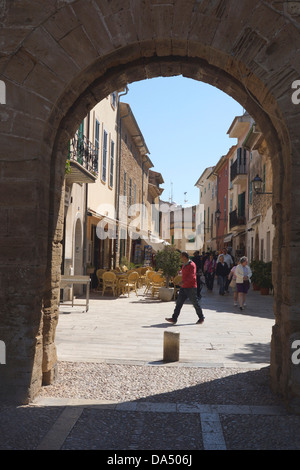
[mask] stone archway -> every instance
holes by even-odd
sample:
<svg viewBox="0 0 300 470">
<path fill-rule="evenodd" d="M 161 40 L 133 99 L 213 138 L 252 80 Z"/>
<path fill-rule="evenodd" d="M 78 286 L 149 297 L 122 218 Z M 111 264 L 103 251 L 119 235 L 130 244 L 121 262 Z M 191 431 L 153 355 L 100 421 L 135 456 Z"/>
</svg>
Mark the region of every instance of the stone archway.
<svg viewBox="0 0 300 470">
<path fill-rule="evenodd" d="M 110 93 L 134 81 L 160 76 L 182 75 L 214 85 L 237 100 L 254 118 L 263 132 L 271 154 L 274 179 L 273 209 L 276 231 L 273 249 L 275 297 L 274 307 L 275 321 L 272 336 L 271 376 L 273 389 L 281 394 L 293 409 L 300 409 L 300 371 L 291 361 L 291 342 L 300 338 L 300 322 L 296 282 L 299 276 L 298 257 L 300 253 L 298 212 L 299 198 L 296 182 L 299 174 L 299 109 L 292 101 L 292 83 L 300 77 L 297 51 L 300 41 L 299 9 L 293 2 L 271 3 L 250 0 L 243 3 L 233 0 L 211 2 L 190 0 L 155 1 L 83 0 L 48 2 L 43 0 L 39 2 L 23 2 L 22 9 L 16 1 L 5 2 L 0 19 L 3 25 L 3 54 L 0 64 L 1 79 L 6 83 L 7 103 L 1 110 L 1 216 L 5 221 L 1 230 L 1 302 L 4 307 L 2 312 L 0 338 L 6 344 L 7 364 L 1 368 L 1 398 L 26 403 L 38 393 L 42 382 L 49 383 L 54 379 L 56 366 L 55 331 L 58 318 L 58 309 L 63 211 L 62 200 L 65 158 L 68 141 L 83 118 L 95 104 Z"/>
</svg>

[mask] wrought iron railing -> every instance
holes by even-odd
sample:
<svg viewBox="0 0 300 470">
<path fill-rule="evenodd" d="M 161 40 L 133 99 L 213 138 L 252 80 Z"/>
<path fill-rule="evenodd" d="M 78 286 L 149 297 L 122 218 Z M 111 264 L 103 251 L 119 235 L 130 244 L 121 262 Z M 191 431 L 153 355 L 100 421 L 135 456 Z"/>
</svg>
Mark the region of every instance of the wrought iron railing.
<svg viewBox="0 0 300 470">
<path fill-rule="evenodd" d="M 246 223 L 246 219 L 245 215 L 240 215 L 236 209 L 229 214 L 229 218 L 230 228 L 237 226 L 245 225 Z"/>
<path fill-rule="evenodd" d="M 77 161 L 81 166 L 94 175 L 98 175 L 98 161 L 99 149 L 86 138 L 87 137 L 76 132 L 75 136 L 71 139 L 70 143 L 68 159 L 71 161 Z"/>
<path fill-rule="evenodd" d="M 246 175 L 247 173 L 247 161 L 243 160 L 243 162 L 240 162 L 238 158 L 231 166 L 231 171 L 230 178 L 231 182 L 239 175 Z"/>
</svg>

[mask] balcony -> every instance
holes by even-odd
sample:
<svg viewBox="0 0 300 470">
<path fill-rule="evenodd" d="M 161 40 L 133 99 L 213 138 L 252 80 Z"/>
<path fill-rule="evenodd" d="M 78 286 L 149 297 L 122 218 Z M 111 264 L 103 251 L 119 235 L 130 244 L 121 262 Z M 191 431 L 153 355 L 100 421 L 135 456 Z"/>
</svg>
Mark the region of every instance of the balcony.
<svg viewBox="0 0 300 470">
<path fill-rule="evenodd" d="M 66 180 L 70 183 L 93 183 L 96 181 L 98 174 L 98 152 L 95 146 L 84 136 L 79 136 L 78 131 L 70 142 L 70 146 L 68 158 L 70 165 L 70 173 L 66 173 Z"/>
<path fill-rule="evenodd" d="M 245 181 L 247 181 L 247 177 L 248 169 L 247 160 L 245 159 L 238 158 L 231 166 L 230 181 L 235 184 L 241 184 Z"/>
<path fill-rule="evenodd" d="M 235 230 L 240 231 L 245 229 L 246 223 L 246 219 L 245 215 L 239 215 L 237 210 L 233 210 L 229 215 L 230 230 Z"/>
</svg>

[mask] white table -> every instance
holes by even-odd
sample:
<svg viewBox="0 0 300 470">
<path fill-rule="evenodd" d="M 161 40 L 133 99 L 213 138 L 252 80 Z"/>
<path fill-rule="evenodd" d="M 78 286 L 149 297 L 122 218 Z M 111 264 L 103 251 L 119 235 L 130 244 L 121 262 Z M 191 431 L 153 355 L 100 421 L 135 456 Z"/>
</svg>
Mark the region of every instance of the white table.
<svg viewBox="0 0 300 470">
<path fill-rule="evenodd" d="M 61 279 L 60 287 L 63 288 L 67 286 L 71 286 L 72 288 L 72 307 L 76 305 L 81 305 L 79 304 L 74 304 L 73 284 L 77 284 L 86 285 L 86 311 L 88 311 L 89 307 L 89 299 L 90 283 L 91 281 L 90 276 L 71 275 L 67 276 L 68 275 L 63 275 L 62 274 Z"/>
</svg>

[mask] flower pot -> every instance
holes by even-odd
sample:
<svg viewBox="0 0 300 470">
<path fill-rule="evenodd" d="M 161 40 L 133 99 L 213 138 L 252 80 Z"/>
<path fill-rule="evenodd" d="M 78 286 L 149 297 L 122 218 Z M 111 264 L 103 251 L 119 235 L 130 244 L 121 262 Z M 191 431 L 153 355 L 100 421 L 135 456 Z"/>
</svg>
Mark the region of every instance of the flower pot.
<svg viewBox="0 0 300 470">
<path fill-rule="evenodd" d="M 269 295 L 269 288 L 267 287 L 261 287 L 260 290 L 261 295 Z"/>
<path fill-rule="evenodd" d="M 171 301 L 173 296 L 173 289 L 165 287 L 161 287 L 159 290 L 159 298 L 163 301 Z"/>
<path fill-rule="evenodd" d="M 255 291 L 259 291 L 260 289 L 259 285 L 255 283 L 253 283 L 253 290 Z"/>
</svg>

